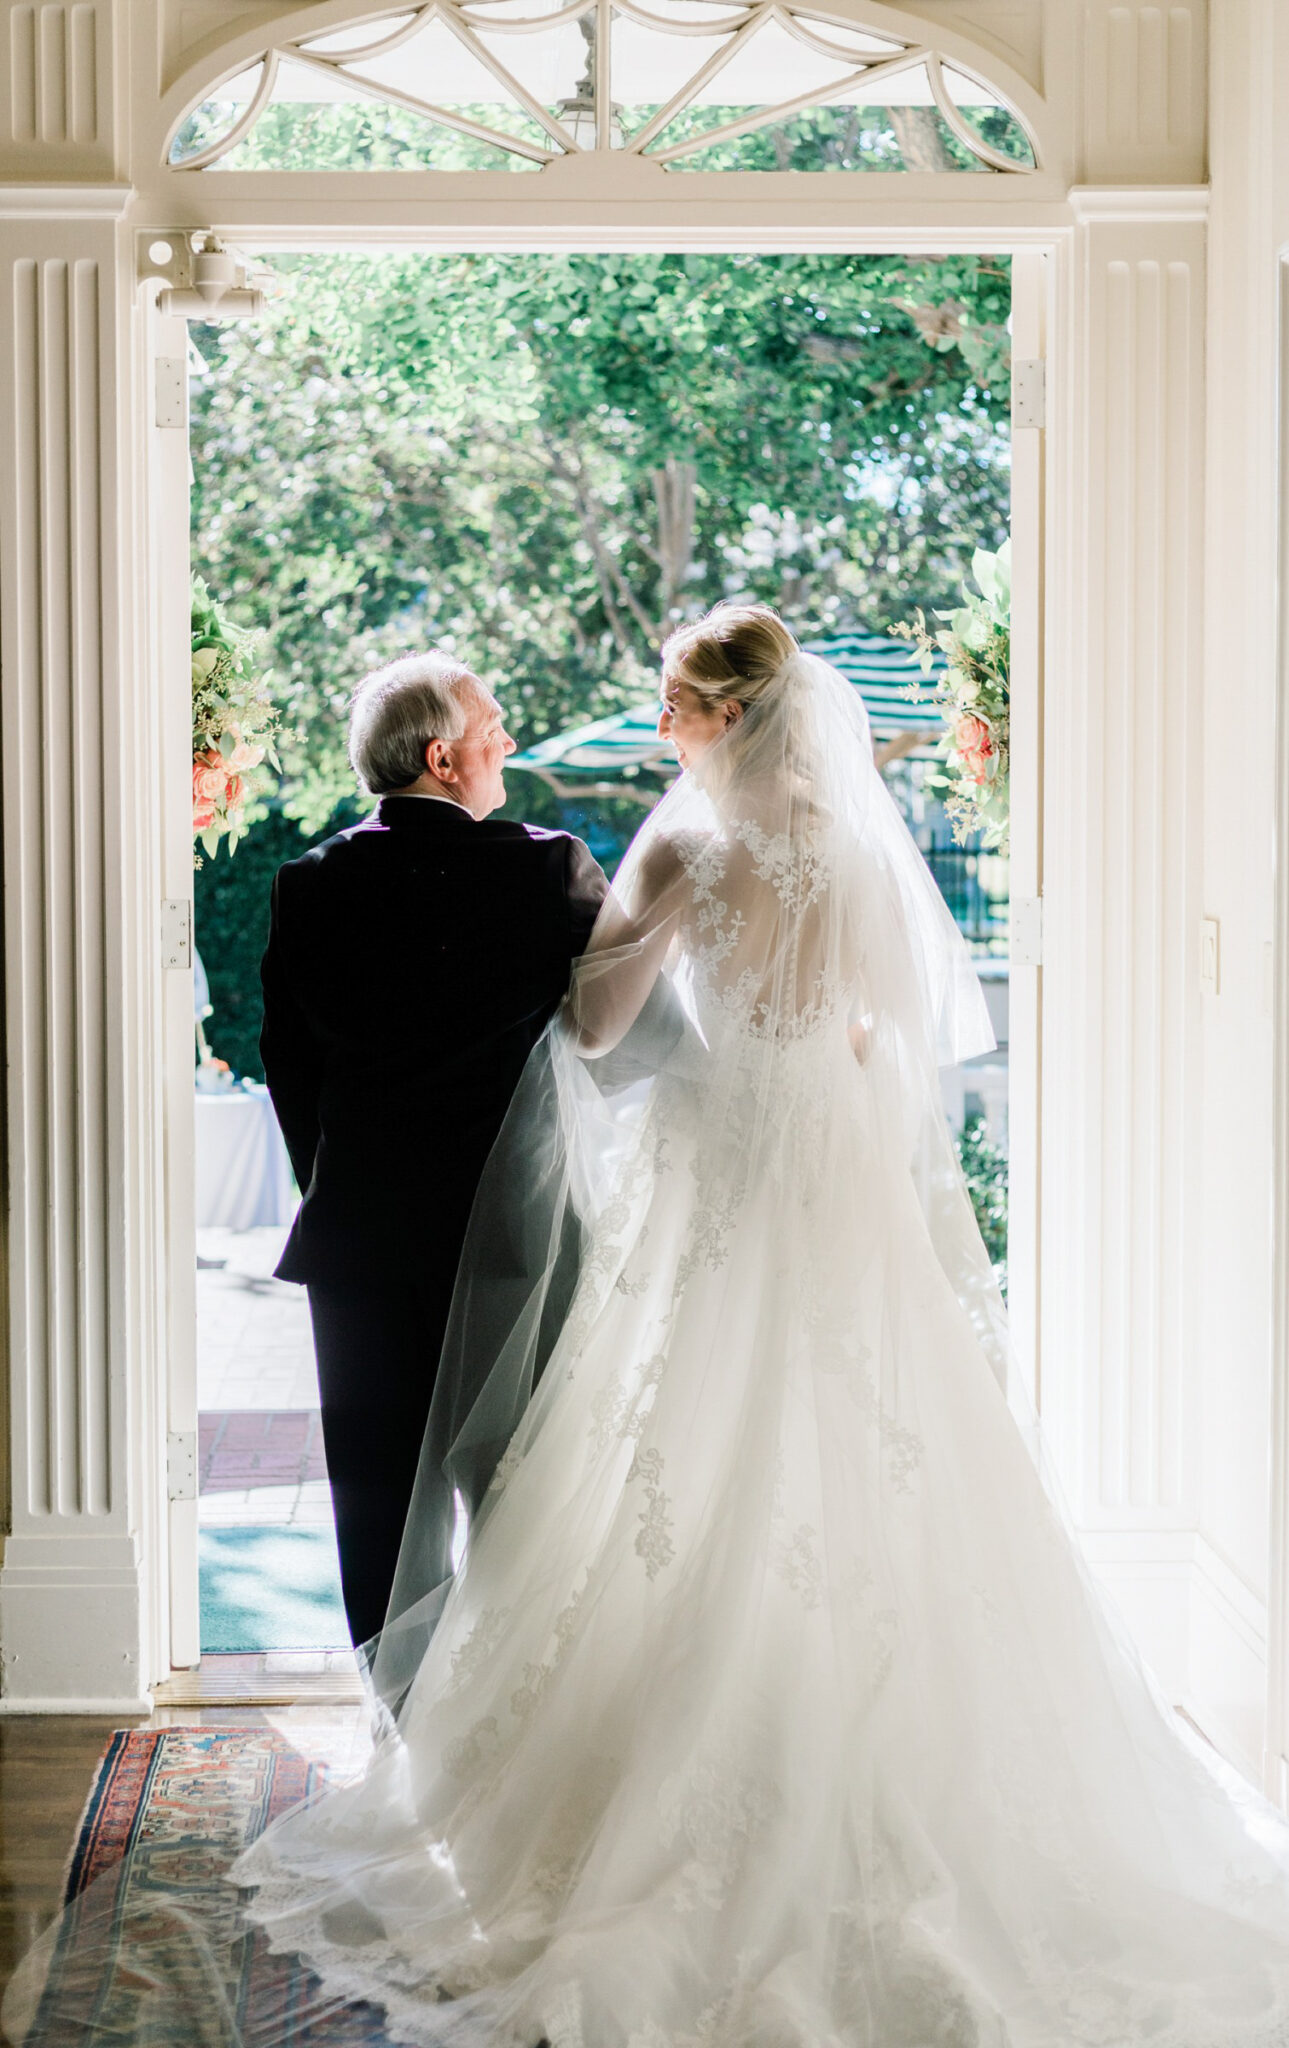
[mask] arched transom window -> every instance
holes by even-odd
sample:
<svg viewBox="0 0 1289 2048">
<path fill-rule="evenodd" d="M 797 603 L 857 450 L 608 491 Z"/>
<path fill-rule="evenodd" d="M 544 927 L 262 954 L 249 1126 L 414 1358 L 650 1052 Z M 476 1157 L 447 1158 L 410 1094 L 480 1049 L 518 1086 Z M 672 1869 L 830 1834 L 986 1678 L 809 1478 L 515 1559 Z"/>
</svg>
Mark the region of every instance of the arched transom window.
<svg viewBox="0 0 1289 2048">
<path fill-rule="evenodd" d="M 936 49 L 783 0 L 487 0 L 429 0 L 429 4 L 330 33 L 306 35 L 270 47 L 186 113 L 172 137 L 167 158 L 171 167 L 273 170 L 382 169 L 539 171 L 558 158 L 606 150 L 630 152 L 669 171 L 886 171 L 1023 173 L 1038 168 L 1035 141 L 1019 115 L 984 81 L 945 59 Z"/>
</svg>

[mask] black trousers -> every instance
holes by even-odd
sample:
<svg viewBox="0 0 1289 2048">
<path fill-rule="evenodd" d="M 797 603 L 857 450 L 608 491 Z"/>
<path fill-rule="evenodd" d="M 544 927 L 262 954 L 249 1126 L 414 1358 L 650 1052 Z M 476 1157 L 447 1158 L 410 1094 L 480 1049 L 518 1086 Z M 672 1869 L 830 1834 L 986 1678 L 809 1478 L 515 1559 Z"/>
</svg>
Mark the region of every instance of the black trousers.
<svg viewBox="0 0 1289 2048">
<path fill-rule="evenodd" d="M 383 1626 L 427 1420 L 451 1293 L 451 1275 L 416 1283 L 394 1282 L 371 1285 L 308 1285 L 308 1293 L 318 1371 L 325 1450 L 333 1501 L 344 1602 L 354 1645 L 373 1637 Z"/>
</svg>

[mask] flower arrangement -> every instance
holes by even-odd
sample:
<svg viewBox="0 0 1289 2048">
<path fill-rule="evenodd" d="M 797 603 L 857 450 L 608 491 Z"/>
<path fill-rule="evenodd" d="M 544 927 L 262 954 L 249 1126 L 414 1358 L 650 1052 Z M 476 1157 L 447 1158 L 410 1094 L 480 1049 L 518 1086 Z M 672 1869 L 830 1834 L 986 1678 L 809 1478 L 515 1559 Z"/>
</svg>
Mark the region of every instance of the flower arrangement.
<svg viewBox="0 0 1289 2048">
<path fill-rule="evenodd" d="M 920 609 L 913 624 L 897 624 L 892 630 L 917 645 L 924 673 L 930 673 L 937 649 L 947 658 L 947 666 L 931 687 L 947 726 L 945 768 L 934 790 L 943 797 L 956 841 L 961 845 L 978 832 L 985 847 L 1007 851 L 1009 831 L 1011 542 L 996 551 L 976 550 L 971 567 L 977 593 L 964 586 L 962 607 L 934 615 L 948 624 L 933 633 Z M 905 694 L 918 701 L 924 686 L 914 683 Z"/>
<path fill-rule="evenodd" d="M 259 667 L 256 657 L 259 634 L 235 626 L 211 595 L 203 579 L 195 577 L 192 586 L 191 629 L 191 674 L 193 729 L 192 813 L 194 834 L 208 857 L 214 857 L 224 837 L 232 855 L 273 784 L 264 763 L 281 773 L 276 744 L 282 734 L 280 713 L 267 692 L 272 672 Z"/>
</svg>

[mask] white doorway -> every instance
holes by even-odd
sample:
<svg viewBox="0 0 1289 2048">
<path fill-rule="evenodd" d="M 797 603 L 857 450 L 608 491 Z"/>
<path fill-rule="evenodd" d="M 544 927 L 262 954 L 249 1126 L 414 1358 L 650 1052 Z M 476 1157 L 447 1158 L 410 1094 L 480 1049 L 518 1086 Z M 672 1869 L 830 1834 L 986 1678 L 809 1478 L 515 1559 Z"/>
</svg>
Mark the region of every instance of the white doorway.
<svg viewBox="0 0 1289 2048">
<path fill-rule="evenodd" d="M 196 1234 L 189 1193 L 193 1168 L 191 1007 L 175 999 L 169 1058 L 183 1075 L 170 1091 L 169 1176 L 174 1269 L 190 1264 L 193 1243 L 208 1258 L 230 1261 L 196 1277 L 208 1303 L 208 1334 L 202 1341 L 197 1299 L 172 1290 L 170 1433 L 193 1438 L 199 1483 L 212 1449 L 212 1423 L 201 1442 L 200 1413 L 247 1417 L 304 1412 L 309 1367 L 301 1363 L 280 1408 L 249 1398 L 246 1373 L 228 1352 L 233 1324 L 241 1310 L 268 1307 L 271 1320 L 287 1313 L 272 1296 L 268 1241 L 235 1245 Z M 1014 819 L 1011 864 L 1013 897 L 1032 904 L 1041 896 L 1041 646 L 1044 484 L 1041 425 L 1014 428 L 1012 452 L 1012 525 L 1015 556 L 1013 705 Z M 1038 1257 L 1040 954 L 1028 927 L 1023 955 L 1013 966 L 1009 1023 L 1011 1188 L 1009 1227 L 1011 1303 L 1019 1350 L 1038 1390 Z M 203 1510 L 196 1498 L 173 1499 L 170 1598 L 173 1665 L 191 1667 L 201 1657 L 197 1560 Z M 246 1458 L 265 1456 L 263 1486 L 220 1484 L 207 1494 L 209 1525 L 255 1513 L 254 1494 L 274 1494 L 274 1513 L 319 1515 L 325 1482 L 309 1467 L 290 1482 L 277 1460 L 277 1448 L 266 1438 L 258 1450 L 245 1450 Z M 1045 251 L 1030 247 L 1013 252 L 1013 354 L 1032 364 L 1044 355 L 1049 266 Z M 157 466 L 158 489 L 169 498 L 163 524 L 177 588 L 186 589 L 186 559 L 179 565 L 175 537 L 187 533 L 188 471 L 174 434 L 167 464 Z M 190 821 L 186 779 L 170 826 L 191 861 Z M 186 704 L 175 703 L 175 731 L 184 733 L 183 770 L 173 749 L 171 773 L 186 778 Z M 158 322 L 159 348 L 176 349 L 174 322 Z M 296 1349 L 305 1338 L 302 1294 L 298 1297 Z M 227 1426 L 214 1447 L 234 1457 Z M 239 1420 L 236 1433 L 254 1434 L 254 1422 Z M 261 246 L 287 247 L 286 238 L 265 238 Z M 226 1461 L 219 1478 L 231 1481 L 232 1467 Z M 182 889 L 176 855 L 174 891 Z M 182 623 L 176 614 L 169 629 L 177 635 Z M 187 674 L 176 653 L 174 673 Z M 271 1392 L 272 1371 L 259 1388 Z"/>
</svg>

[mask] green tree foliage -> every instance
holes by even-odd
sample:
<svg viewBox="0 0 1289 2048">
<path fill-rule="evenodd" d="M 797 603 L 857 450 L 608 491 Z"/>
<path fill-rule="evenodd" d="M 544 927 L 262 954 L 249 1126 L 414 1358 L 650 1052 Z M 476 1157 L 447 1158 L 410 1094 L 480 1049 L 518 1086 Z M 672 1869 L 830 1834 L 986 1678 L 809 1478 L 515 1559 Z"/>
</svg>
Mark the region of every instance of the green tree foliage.
<svg viewBox="0 0 1289 2048">
<path fill-rule="evenodd" d="M 366 100 L 347 104 L 282 100 L 269 106 L 252 129 L 222 160 L 228 170 L 431 169 L 439 171 L 496 170 L 533 174 L 537 164 L 496 144 L 452 129 L 406 108 Z M 725 136 L 672 163 L 669 171 L 895 171 L 980 173 L 982 165 L 933 106 L 887 107 L 817 105 L 752 131 Z M 648 146 L 647 155 L 743 121 L 753 110 L 750 106 L 693 104 L 675 116 Z M 1002 106 L 962 108 L 963 116 L 986 142 L 1019 164 L 1033 164 L 1033 152 L 1017 119 Z M 215 97 L 192 114 L 177 137 L 175 161 L 205 148 L 228 130 L 242 110 L 238 104 Z M 513 103 L 463 105 L 458 111 L 487 128 L 549 148 L 546 131 Z M 657 104 L 615 105 L 615 116 L 624 134 L 632 137 L 661 111 Z M 592 40 L 591 23 L 584 17 L 581 31 Z M 595 61 L 588 51 L 588 77 Z"/>
<path fill-rule="evenodd" d="M 1008 1201 L 1009 1195 L 1008 1162 L 1006 1151 L 990 1140 L 984 1118 L 977 1115 L 969 1120 L 957 1140 L 958 1154 L 978 1228 L 1004 1294 L 1007 1287 Z"/>
<path fill-rule="evenodd" d="M 874 256 L 297 257 L 283 262 L 283 288 L 266 323 L 197 331 L 211 374 L 197 383 L 194 408 L 196 566 L 241 622 L 266 629 L 289 723 L 305 735 L 285 756 L 287 813 L 316 830 L 353 785 L 344 757 L 344 707 L 354 682 L 372 663 L 426 643 L 451 646 L 502 692 L 522 743 L 628 702 L 653 685 L 660 642 L 671 625 L 725 595 L 764 597 L 811 634 L 889 620 L 949 602 L 974 546 L 997 546 L 1005 535 L 1008 272 L 1003 260 L 959 255 L 935 263 Z"/>
<path fill-rule="evenodd" d="M 258 954 L 265 913 L 256 839 L 286 859 L 355 799 L 344 747 L 347 698 L 364 671 L 400 653 L 435 644 L 455 650 L 500 693 L 520 745 L 637 700 L 655 687 L 659 646 L 672 625 L 728 595 L 768 599 L 805 635 L 887 624 L 952 602 L 974 547 L 998 547 L 1006 533 L 1009 272 L 1005 259 L 958 254 L 934 262 L 879 255 L 300 256 L 278 259 L 283 281 L 264 322 L 194 331 L 208 371 L 193 387 L 194 565 L 240 625 L 263 628 L 293 741 L 283 749 L 282 824 L 258 826 L 225 879 L 198 875 L 198 935 L 212 980 L 214 1047 L 243 1071 L 257 1072 Z M 640 813 L 626 802 L 576 820 L 533 780 L 513 773 L 509 809 L 540 822 L 579 824 L 608 857 Z"/>
<path fill-rule="evenodd" d="M 237 1074 L 264 1079 L 258 1044 L 262 1015 L 259 963 L 267 942 L 273 877 L 281 863 L 297 857 L 319 839 L 358 821 L 361 813 L 353 803 L 337 812 L 318 833 L 303 836 L 298 825 L 275 806 L 250 829 L 234 860 L 207 861 L 194 877 L 196 941 L 209 984 L 212 1014 L 205 1028 L 213 1052 L 230 1063 Z"/>
</svg>

